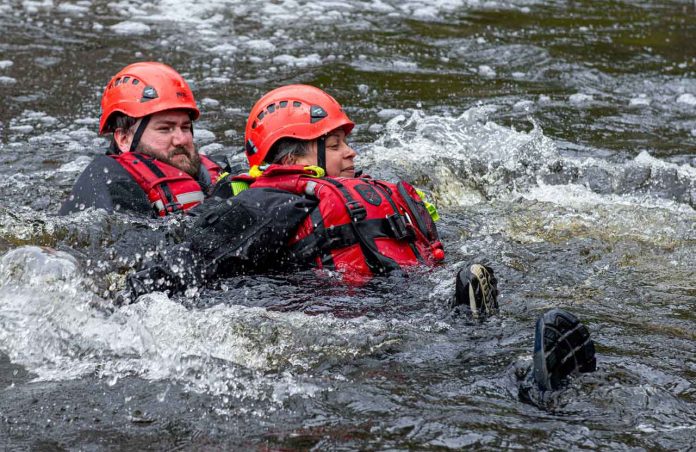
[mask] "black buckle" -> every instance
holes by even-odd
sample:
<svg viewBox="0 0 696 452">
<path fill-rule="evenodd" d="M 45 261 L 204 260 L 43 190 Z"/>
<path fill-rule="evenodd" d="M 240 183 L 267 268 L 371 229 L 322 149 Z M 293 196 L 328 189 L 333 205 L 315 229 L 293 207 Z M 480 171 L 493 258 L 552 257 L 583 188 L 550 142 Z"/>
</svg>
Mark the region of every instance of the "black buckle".
<svg viewBox="0 0 696 452">
<path fill-rule="evenodd" d="M 366 210 L 363 205 L 356 201 L 350 201 L 345 204 L 347 208 L 350 216 L 353 222 L 358 222 L 363 220 L 366 218 L 367 214 Z"/>
<path fill-rule="evenodd" d="M 400 240 L 405 239 L 411 237 L 412 233 L 402 215 L 395 214 L 386 217 L 387 223 L 395 239 Z"/>
<path fill-rule="evenodd" d="M 164 208 L 165 212 L 170 213 L 168 214 L 180 212 L 183 210 L 180 203 L 169 203 L 164 206 Z"/>
</svg>

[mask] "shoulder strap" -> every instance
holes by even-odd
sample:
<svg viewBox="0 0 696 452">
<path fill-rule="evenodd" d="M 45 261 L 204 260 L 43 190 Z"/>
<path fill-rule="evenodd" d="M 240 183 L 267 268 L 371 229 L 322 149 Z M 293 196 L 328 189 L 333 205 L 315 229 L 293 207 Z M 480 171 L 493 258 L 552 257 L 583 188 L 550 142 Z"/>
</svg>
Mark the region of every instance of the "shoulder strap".
<svg viewBox="0 0 696 452">
<path fill-rule="evenodd" d="M 346 201 L 344 204 L 351 220 L 350 226 L 362 250 L 368 265 L 371 271 L 376 274 L 386 273 L 390 271 L 400 269 L 400 266 L 392 259 L 380 253 L 377 248 L 373 238 L 369 239 L 363 232 L 360 224 L 366 218 L 367 214 L 366 210 L 360 202 L 355 200 L 347 188 L 337 180 L 332 178 L 325 178 L 321 180 L 327 182 L 340 191 Z"/>
<path fill-rule="evenodd" d="M 168 203 L 163 207 L 167 213 L 173 213 L 181 211 L 181 206 L 174 197 L 168 184 L 166 181 L 162 181 L 159 185 Z M 152 173 L 159 178 L 165 178 L 166 176 L 159 167 L 155 164 L 153 160 L 145 156 L 145 158 L 139 158 L 139 160 L 149 168 Z"/>
<path fill-rule="evenodd" d="M 403 217 L 399 212 L 398 208 L 392 198 L 390 193 L 385 189 L 386 187 L 380 184 L 372 183 L 376 189 L 382 193 L 384 199 L 386 199 L 394 211 L 394 215 L 392 216 L 397 218 L 402 221 L 397 224 L 402 224 L 405 231 L 411 232 L 411 240 L 409 240 L 409 246 L 419 262 L 423 263 L 424 261 L 422 256 L 415 245 L 414 240 L 412 229 L 408 229 L 406 222 Z M 365 182 L 373 182 L 369 180 Z"/>
</svg>

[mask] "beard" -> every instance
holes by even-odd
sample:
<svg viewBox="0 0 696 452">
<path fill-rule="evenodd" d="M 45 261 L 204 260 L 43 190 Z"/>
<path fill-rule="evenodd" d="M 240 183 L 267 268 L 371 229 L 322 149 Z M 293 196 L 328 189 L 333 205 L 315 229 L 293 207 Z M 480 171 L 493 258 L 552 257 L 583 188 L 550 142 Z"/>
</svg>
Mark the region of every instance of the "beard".
<svg viewBox="0 0 696 452">
<path fill-rule="evenodd" d="M 136 151 L 154 158 L 170 165 L 188 174 L 194 178 L 197 178 L 200 170 L 201 160 L 200 156 L 196 149 L 193 150 L 193 154 L 183 147 L 177 147 L 166 153 L 166 155 L 157 154 L 140 145 Z"/>
</svg>

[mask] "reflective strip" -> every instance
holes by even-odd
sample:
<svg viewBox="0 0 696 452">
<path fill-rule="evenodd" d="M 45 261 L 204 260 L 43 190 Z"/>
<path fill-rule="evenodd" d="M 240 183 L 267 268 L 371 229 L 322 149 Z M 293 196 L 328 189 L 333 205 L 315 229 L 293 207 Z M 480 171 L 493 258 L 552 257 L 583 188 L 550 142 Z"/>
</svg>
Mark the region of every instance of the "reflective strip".
<svg viewBox="0 0 696 452">
<path fill-rule="evenodd" d="M 242 181 L 231 181 L 230 185 L 232 189 L 234 197 L 243 191 L 244 191 L 248 189 L 250 184 L 246 182 Z"/>
<path fill-rule="evenodd" d="M 196 203 L 200 203 L 204 201 L 205 195 L 200 191 L 195 191 L 197 192 L 192 192 L 180 194 L 176 196 L 176 200 L 182 207 L 188 204 Z M 156 201 L 151 204 L 159 211 L 163 211 L 165 206 L 161 199 Z"/>
<path fill-rule="evenodd" d="M 180 194 L 176 196 L 178 202 L 182 205 L 184 205 L 199 202 L 203 202 L 206 196 L 200 191 L 195 191 L 197 192 L 192 192 Z"/>
<path fill-rule="evenodd" d="M 315 196 L 316 189 L 317 183 L 314 181 L 308 181 L 306 185 L 305 190 L 305 194 L 309 195 L 310 196 Z"/>
</svg>

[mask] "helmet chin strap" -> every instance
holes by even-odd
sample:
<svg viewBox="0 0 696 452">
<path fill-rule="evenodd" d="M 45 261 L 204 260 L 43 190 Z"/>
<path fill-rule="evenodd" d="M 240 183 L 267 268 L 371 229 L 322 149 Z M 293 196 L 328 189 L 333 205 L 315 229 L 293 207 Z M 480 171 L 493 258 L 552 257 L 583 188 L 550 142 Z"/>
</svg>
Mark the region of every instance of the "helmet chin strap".
<svg viewBox="0 0 696 452">
<path fill-rule="evenodd" d="M 317 138 L 317 166 L 321 168 L 326 172 L 326 140 L 324 136 Z"/>
<path fill-rule="evenodd" d="M 142 118 L 139 125 L 134 134 L 130 147 L 129 152 L 135 152 L 139 144 L 141 137 L 148 125 L 151 117 L 150 115 L 149 115 Z"/>
<path fill-rule="evenodd" d="M 140 123 L 134 134 L 130 147 L 129 152 L 135 152 L 140 142 L 142 135 L 147 127 L 151 119 L 151 115 L 147 115 L 141 119 Z M 191 135 L 193 136 L 193 120 L 190 126 Z"/>
</svg>

